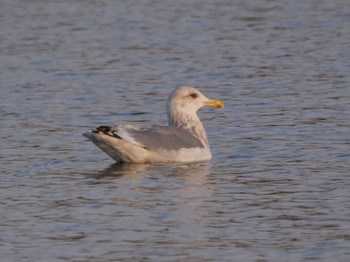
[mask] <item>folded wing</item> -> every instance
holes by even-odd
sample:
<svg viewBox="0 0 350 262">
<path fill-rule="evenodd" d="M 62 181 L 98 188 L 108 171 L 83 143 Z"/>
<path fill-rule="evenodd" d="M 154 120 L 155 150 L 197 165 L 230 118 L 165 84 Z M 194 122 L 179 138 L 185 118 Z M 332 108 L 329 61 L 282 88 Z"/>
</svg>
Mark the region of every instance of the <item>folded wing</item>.
<svg viewBox="0 0 350 262">
<path fill-rule="evenodd" d="M 153 126 L 148 129 L 142 129 L 137 126 L 133 125 L 123 125 L 125 126 L 112 127 L 108 127 L 104 126 L 97 128 L 95 132 L 102 133 L 115 137 L 117 139 L 121 139 L 123 140 L 151 151 L 160 150 L 158 149 L 167 150 L 177 150 L 185 148 L 204 148 L 203 143 L 196 137 L 190 133 L 183 129 L 177 127 L 161 126 Z"/>
</svg>

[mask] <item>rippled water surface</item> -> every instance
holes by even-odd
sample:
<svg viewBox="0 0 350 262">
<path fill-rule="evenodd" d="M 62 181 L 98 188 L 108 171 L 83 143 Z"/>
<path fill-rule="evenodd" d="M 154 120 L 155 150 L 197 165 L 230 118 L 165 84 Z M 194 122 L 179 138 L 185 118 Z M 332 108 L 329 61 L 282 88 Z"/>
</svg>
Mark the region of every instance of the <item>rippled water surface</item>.
<svg viewBox="0 0 350 262">
<path fill-rule="evenodd" d="M 0 86 L 1 136 L 0 245 L 1 261 L 348 261 L 350 254 L 350 83 L 350 6 L 347 0 L 270 1 L 266 0 L 178 1 L 77 1 L 3 0 L 0 4 Z M 204 107 L 199 113 L 205 125 L 212 149 L 213 159 L 208 163 L 181 165 L 117 165 L 80 134 L 95 126 L 131 122 L 143 124 L 166 124 L 165 105 L 168 94 L 178 85 L 196 85 L 206 96 L 223 100 L 226 106 L 222 111 Z"/>
</svg>

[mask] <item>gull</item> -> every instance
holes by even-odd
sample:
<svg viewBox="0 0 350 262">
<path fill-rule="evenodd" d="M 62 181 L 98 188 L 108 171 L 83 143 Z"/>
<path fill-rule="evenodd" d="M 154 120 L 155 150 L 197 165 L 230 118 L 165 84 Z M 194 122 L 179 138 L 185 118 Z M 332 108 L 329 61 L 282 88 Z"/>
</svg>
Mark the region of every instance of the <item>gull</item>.
<svg viewBox="0 0 350 262">
<path fill-rule="evenodd" d="M 222 109 L 224 105 L 222 101 L 214 99 L 210 99 L 205 96 L 196 88 L 187 86 L 181 86 L 173 91 L 170 95 L 167 102 L 167 108 L 168 126 L 160 126 L 154 125 L 147 128 L 132 124 L 122 124 L 114 127 L 110 126 L 101 126 L 89 131 L 83 133 L 83 135 L 94 143 L 98 147 L 113 159 L 118 162 L 133 163 L 154 163 L 177 162 L 198 162 L 210 160 L 212 156 L 206 133 L 204 127 L 197 114 L 197 110 L 204 106 L 209 106 Z"/>
</svg>

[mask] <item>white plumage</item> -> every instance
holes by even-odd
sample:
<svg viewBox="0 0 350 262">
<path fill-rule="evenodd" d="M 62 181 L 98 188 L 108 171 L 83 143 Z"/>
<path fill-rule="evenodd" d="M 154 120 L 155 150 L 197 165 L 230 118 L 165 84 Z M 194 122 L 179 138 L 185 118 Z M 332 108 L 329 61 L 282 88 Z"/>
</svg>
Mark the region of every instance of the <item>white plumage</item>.
<svg viewBox="0 0 350 262">
<path fill-rule="evenodd" d="M 174 90 L 169 97 L 167 104 L 168 126 L 153 126 L 146 129 L 139 126 L 127 124 L 114 127 L 102 126 L 82 134 L 89 139 L 112 158 L 116 161 L 134 163 L 178 162 L 192 162 L 209 160 L 211 156 L 210 148 L 204 127 L 197 115 L 197 110 L 205 105 L 220 108 L 225 107 L 221 101 L 205 97 L 200 91 L 195 88 L 186 86 L 182 86 Z"/>
</svg>

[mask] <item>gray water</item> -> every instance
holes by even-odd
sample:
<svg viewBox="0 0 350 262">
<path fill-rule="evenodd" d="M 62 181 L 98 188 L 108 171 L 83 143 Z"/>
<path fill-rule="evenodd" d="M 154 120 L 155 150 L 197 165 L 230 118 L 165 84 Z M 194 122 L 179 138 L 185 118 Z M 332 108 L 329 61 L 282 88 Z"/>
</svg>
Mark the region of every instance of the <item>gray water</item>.
<svg viewBox="0 0 350 262">
<path fill-rule="evenodd" d="M 350 253 L 350 85 L 350 5 L 348 0 L 267 1 L 203 1 L 199 0 L 167 1 L 78 1 L 2 0 L 0 4 L 0 90 L 1 130 L 0 251 L 1 261 L 349 261 Z M 208 163 L 181 165 L 118 165 L 80 134 L 96 126 L 131 122 L 145 125 L 166 123 L 165 102 L 172 89 L 180 85 L 191 85 L 199 88 L 206 96 L 223 100 L 225 109 L 202 108 L 199 114 L 206 128 L 214 158 Z"/>
</svg>

